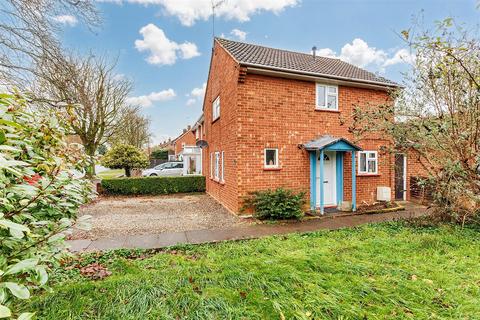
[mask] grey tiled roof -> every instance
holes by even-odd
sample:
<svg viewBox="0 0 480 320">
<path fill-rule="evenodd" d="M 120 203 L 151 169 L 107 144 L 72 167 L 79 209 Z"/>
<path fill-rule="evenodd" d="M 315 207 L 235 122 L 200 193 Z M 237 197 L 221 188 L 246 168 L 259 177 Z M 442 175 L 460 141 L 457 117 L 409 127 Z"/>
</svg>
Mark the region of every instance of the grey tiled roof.
<svg viewBox="0 0 480 320">
<path fill-rule="evenodd" d="M 314 57 L 310 54 L 277 49 L 219 38 L 215 39 L 241 64 L 251 64 L 270 69 L 284 69 L 284 71 L 298 73 L 306 73 L 314 75 L 352 81 L 371 83 L 393 87 L 399 86 L 398 84 L 375 74 L 338 59 L 319 56 Z"/>
<path fill-rule="evenodd" d="M 304 144 L 303 147 L 308 150 L 320 150 L 332 145 L 336 143 L 336 142 L 343 141 L 358 150 L 362 150 L 362 149 L 351 142 L 344 138 L 342 138 L 334 137 L 329 135 L 325 135 L 318 138 L 319 139 L 312 140 Z"/>
</svg>

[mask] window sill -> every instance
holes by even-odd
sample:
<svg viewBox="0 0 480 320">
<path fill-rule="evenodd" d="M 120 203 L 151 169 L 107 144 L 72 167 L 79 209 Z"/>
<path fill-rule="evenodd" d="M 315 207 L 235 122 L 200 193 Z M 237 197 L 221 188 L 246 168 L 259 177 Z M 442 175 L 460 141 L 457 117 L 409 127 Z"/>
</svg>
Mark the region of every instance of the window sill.
<svg viewBox="0 0 480 320">
<path fill-rule="evenodd" d="M 340 113 L 340 110 L 336 109 L 334 109 L 320 108 L 316 107 L 315 110 L 315 111 L 324 112 L 339 113 Z"/>
<path fill-rule="evenodd" d="M 263 170 L 266 171 L 280 171 L 281 169 L 281 167 L 264 167 Z"/>
<path fill-rule="evenodd" d="M 218 117 L 210 122 L 212 123 L 212 124 L 216 122 L 221 118 L 219 117 Z"/>
<path fill-rule="evenodd" d="M 355 176 L 360 177 L 377 177 L 382 175 L 377 173 L 375 174 L 361 173 L 363 174 L 358 174 Z"/>
<path fill-rule="evenodd" d="M 210 180 L 219 184 L 224 185 L 225 185 L 225 181 L 221 181 L 215 178 L 210 177 Z"/>
</svg>

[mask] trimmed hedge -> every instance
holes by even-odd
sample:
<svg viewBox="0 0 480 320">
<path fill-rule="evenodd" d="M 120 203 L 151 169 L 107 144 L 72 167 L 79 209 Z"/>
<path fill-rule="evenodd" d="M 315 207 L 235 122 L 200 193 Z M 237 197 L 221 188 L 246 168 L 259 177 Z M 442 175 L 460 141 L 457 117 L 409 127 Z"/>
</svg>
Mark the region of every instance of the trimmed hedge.
<svg viewBox="0 0 480 320">
<path fill-rule="evenodd" d="M 148 194 L 153 195 L 160 194 L 183 193 L 200 192 L 204 192 L 206 188 L 205 176 L 182 176 L 180 177 L 141 177 L 125 178 L 103 179 L 101 183 L 102 189 L 106 194 L 129 195 L 144 195 Z"/>
</svg>

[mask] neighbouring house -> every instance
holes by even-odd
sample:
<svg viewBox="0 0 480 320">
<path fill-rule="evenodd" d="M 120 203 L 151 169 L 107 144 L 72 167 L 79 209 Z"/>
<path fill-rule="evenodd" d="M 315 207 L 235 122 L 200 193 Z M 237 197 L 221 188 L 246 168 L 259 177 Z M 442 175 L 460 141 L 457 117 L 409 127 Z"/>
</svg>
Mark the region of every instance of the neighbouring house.
<svg viewBox="0 0 480 320">
<path fill-rule="evenodd" d="M 176 138 L 173 140 L 174 150 L 175 157 L 178 159 L 181 159 L 181 154 L 185 146 L 195 146 L 195 141 L 196 143 L 195 136 L 191 130 L 191 126 L 190 125 L 186 127 L 188 128 L 183 129 L 182 133 Z"/>
<path fill-rule="evenodd" d="M 183 161 L 183 175 L 196 174 L 202 174 L 202 150 L 196 146 L 196 139 L 194 131 L 190 125 L 185 129 L 184 128 L 181 135 L 177 137 L 174 141 L 175 160 Z"/>
<path fill-rule="evenodd" d="M 324 212 L 325 208 L 349 205 L 354 211 L 358 205 L 382 199 L 387 200 L 397 196 L 406 199 L 405 183 L 406 175 L 403 176 L 401 192 L 395 193 L 395 156 L 383 150 L 393 142 L 387 137 L 372 135 L 358 141 L 349 130 L 354 106 L 393 103 L 388 92 L 400 88 L 396 83 L 340 60 L 308 54 L 276 49 L 218 38 L 214 38 L 213 48 L 203 109 L 202 127 L 204 138 L 208 144 L 203 150 L 203 172 L 207 179 L 206 191 L 231 211 L 238 212 L 246 196 L 253 191 L 282 187 L 307 192 L 310 209 Z M 399 166 L 403 173 L 406 167 Z"/>
</svg>

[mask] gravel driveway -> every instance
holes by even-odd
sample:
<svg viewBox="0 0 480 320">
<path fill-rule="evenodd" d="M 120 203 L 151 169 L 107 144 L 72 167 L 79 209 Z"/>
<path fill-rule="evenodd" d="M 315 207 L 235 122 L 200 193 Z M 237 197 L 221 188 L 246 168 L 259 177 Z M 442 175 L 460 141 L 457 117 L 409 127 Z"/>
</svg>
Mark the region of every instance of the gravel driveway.
<svg viewBox="0 0 480 320">
<path fill-rule="evenodd" d="M 205 229 L 217 229 L 226 228 L 247 223 L 228 211 L 208 195 L 202 194 L 189 195 L 148 196 L 136 197 L 100 197 L 93 202 L 81 208 L 80 215 L 91 215 L 91 230 L 87 232 L 78 230 L 73 233 L 70 239 L 93 239 L 107 237 L 113 237 L 121 235 L 135 235 L 166 232 L 174 232 Z"/>
</svg>

